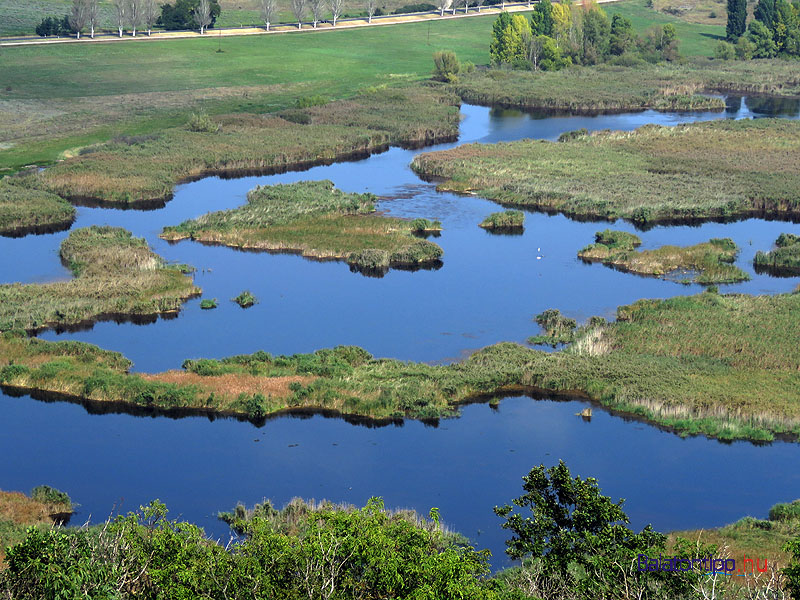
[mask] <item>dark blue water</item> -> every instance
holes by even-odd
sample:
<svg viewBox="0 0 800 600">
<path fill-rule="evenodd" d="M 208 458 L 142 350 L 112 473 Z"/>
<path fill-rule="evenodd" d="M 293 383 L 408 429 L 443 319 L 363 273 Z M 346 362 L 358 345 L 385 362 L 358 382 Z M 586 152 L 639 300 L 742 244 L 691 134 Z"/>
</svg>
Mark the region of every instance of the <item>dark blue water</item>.
<svg viewBox="0 0 800 600">
<path fill-rule="evenodd" d="M 580 223 L 558 216 L 527 213 L 524 236 L 497 236 L 476 227 L 497 205 L 482 199 L 437 193 L 432 185 L 420 181 L 407 167 L 417 151 L 393 149 L 365 160 L 318 167 L 305 172 L 230 180 L 210 178 L 176 187 L 175 198 L 161 210 L 137 211 L 79 208 L 76 227 L 101 224 L 122 226 L 147 239 L 157 253 L 172 261 L 193 264 L 205 296 L 221 300 L 217 311 L 200 311 L 198 299 L 188 302 L 177 318 L 145 325 L 100 323 L 89 331 L 42 334 L 45 339 L 78 339 L 125 353 L 142 372 L 177 368 L 185 358 L 223 356 L 263 349 L 276 354 L 309 351 L 338 344 L 359 344 L 377 356 L 435 362 L 458 360 L 479 347 L 503 340 L 521 341 L 538 331 L 530 316 L 552 306 L 581 321 L 595 314 L 612 317 L 617 306 L 645 297 L 665 297 L 698 292 L 702 288 L 627 274 L 577 260 L 576 253 L 607 223 Z M 412 507 L 424 512 L 437 505 L 448 523 L 495 553 L 495 566 L 502 564 L 503 534 L 490 508 L 521 493 L 521 477 L 534 465 L 565 459 L 575 473 L 598 478 L 605 494 L 624 498 L 635 527 L 651 523 L 663 530 L 725 524 L 747 514 L 763 517 L 771 504 L 800 497 L 797 445 L 782 443 L 759 447 L 746 443 L 727 445 L 702 438 L 682 440 L 673 434 L 597 411 L 590 424 L 575 416 L 584 403 L 507 398 L 496 412 L 484 404 L 465 407 L 461 418 L 441 422 L 438 429 L 415 422 L 375 429 L 355 426 L 339 419 L 279 417 L 260 428 L 234 420 L 143 418 L 122 414 L 91 415 L 81 405 L 42 402 L 0 395 L 0 451 L 8 458 L 0 471 L 0 488 L 27 490 L 43 482 L 68 491 L 82 506 L 76 521 L 103 519 L 114 510 L 130 510 L 158 496 L 182 516 L 223 537 L 227 531 L 213 516 L 241 501 L 250 505 L 267 497 L 280 504 L 297 495 L 363 504 L 371 494 L 383 496 L 388 507 Z M 383 278 L 363 277 L 340 262 L 313 262 L 297 256 L 250 253 L 186 242 L 171 245 L 157 239 L 162 227 L 215 210 L 239 206 L 254 185 L 327 178 L 346 191 L 370 191 L 382 197 L 378 208 L 394 216 L 440 218 L 446 230 L 436 241 L 445 249 L 444 266 L 437 271 L 391 271 Z M 646 123 L 673 124 L 701 119 L 756 117 L 771 114 L 792 118 L 800 116 L 799 102 L 729 99 L 726 113 L 676 114 L 646 112 L 592 117 L 545 116 L 465 106 L 460 142 L 489 142 L 534 137 L 553 139 L 573 129 L 631 129 Z M 737 264 L 753 276 L 750 282 L 722 287 L 723 292 L 776 293 L 795 289 L 799 279 L 754 274 L 751 263 L 756 250 L 769 249 L 780 232 L 800 233 L 798 225 L 752 219 L 733 223 L 657 228 L 641 233 L 644 248 L 730 237 L 743 248 Z M 0 240 L 0 281 L 46 281 L 70 277 L 58 261 L 58 246 L 68 233 Z M 244 289 L 251 289 L 261 302 L 246 311 L 228 301 Z M 633 232 L 632 226 L 620 221 L 614 226 Z"/>
</svg>

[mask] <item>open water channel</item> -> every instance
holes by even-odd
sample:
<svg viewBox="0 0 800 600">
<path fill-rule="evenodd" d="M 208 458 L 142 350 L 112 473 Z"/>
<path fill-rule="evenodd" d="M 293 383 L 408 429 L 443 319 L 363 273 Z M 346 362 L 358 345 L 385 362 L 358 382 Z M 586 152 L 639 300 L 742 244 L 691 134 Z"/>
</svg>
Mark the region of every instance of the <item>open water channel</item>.
<svg viewBox="0 0 800 600">
<path fill-rule="evenodd" d="M 75 227 L 106 224 L 123 227 L 142 237 L 165 259 L 196 266 L 195 280 L 206 296 L 219 298 L 220 308 L 201 312 L 198 299 L 187 302 L 178 317 L 145 324 L 102 322 L 84 331 L 41 333 L 44 339 L 76 339 L 119 351 L 134 361 L 134 370 L 152 372 L 181 367 L 183 359 L 265 351 L 283 355 L 342 344 L 360 345 L 376 356 L 439 363 L 460 360 L 478 348 L 500 341 L 522 341 L 539 330 L 530 317 L 550 307 L 581 321 L 594 314 L 613 318 L 617 306 L 643 298 L 697 293 L 702 287 L 622 273 L 598 264 L 586 265 L 575 255 L 606 223 L 581 223 L 561 216 L 527 213 L 524 235 L 494 235 L 476 225 L 499 206 L 483 199 L 436 192 L 435 185 L 423 182 L 407 167 L 418 150 L 392 149 L 368 158 L 277 175 L 231 179 L 212 177 L 178 186 L 165 208 L 145 211 L 79 207 Z M 319 415 L 283 415 L 258 426 L 246 421 L 200 417 L 171 418 L 123 413 L 102 414 L 78 404 L 39 401 L 0 393 L 0 455 L 11 458 L 0 469 L 0 489 L 27 491 L 42 482 L 63 489 L 81 506 L 72 523 L 101 519 L 159 497 L 176 515 L 203 526 L 209 534 L 226 539 L 228 528 L 215 518 L 218 511 L 271 498 L 279 506 L 296 496 L 364 504 L 371 495 L 382 496 L 389 507 L 440 508 L 444 521 L 494 553 L 493 566 L 504 566 L 503 533 L 491 509 L 521 493 L 521 478 L 532 466 L 564 459 L 575 474 L 597 477 L 605 495 L 626 498 L 626 509 L 635 528 L 651 523 L 659 530 L 720 526 L 745 515 L 764 516 L 773 503 L 800 498 L 799 445 L 783 442 L 760 446 L 744 442 L 725 444 L 704 438 L 686 438 L 598 410 L 589 423 L 576 416 L 584 402 L 522 397 L 505 398 L 496 410 L 483 403 L 465 406 L 460 417 L 433 424 L 411 421 L 380 427 Z M 445 250 L 441 269 L 412 272 L 393 270 L 380 279 L 351 272 L 345 263 L 310 261 L 295 255 L 244 252 L 185 241 L 172 245 L 157 238 L 162 228 L 211 211 L 240 206 L 253 186 L 309 179 L 330 179 L 342 190 L 379 195 L 379 209 L 392 216 L 440 219 L 445 229 L 435 241 Z M 592 116 L 547 115 L 464 105 L 459 144 L 534 138 L 554 140 L 563 132 L 578 129 L 632 129 L 648 123 L 667 125 L 719 118 L 800 117 L 800 100 L 728 97 L 725 112 L 693 113 L 642 112 Z M 779 293 L 795 289 L 799 280 L 754 273 L 751 260 L 758 249 L 767 250 L 782 231 L 800 232 L 797 224 L 749 219 L 730 223 L 658 227 L 639 233 L 645 248 L 693 244 L 715 237 L 731 237 L 742 249 L 736 263 L 753 276 L 749 282 L 720 287 L 722 292 Z M 58 259 L 58 247 L 68 232 L 0 239 L 0 282 L 45 282 L 71 277 Z M 246 311 L 228 300 L 248 288 L 260 302 Z M 613 227 L 635 231 L 631 224 L 619 221 Z M 453 147 L 446 143 L 424 151 Z"/>
</svg>

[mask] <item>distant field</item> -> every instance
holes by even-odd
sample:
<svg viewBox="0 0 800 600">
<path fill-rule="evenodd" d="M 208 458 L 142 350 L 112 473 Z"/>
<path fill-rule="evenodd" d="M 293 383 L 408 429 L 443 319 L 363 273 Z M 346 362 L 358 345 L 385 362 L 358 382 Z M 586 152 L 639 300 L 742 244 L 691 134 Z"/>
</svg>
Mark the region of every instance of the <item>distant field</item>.
<svg viewBox="0 0 800 600">
<path fill-rule="evenodd" d="M 713 56 L 714 48 L 716 42 L 725 38 L 725 29 L 726 19 L 723 6 L 722 17 L 717 19 L 710 24 L 701 24 L 690 22 L 674 16 L 662 13 L 646 7 L 646 0 L 631 0 L 624 2 L 603 5 L 603 9 L 611 16 L 618 13 L 623 15 L 630 19 L 635 30 L 640 34 L 653 25 L 674 24 L 680 41 L 679 48 L 682 55 L 689 56 Z"/>
<path fill-rule="evenodd" d="M 66 14 L 72 4 L 71 0 L 3 0 L 0 4 L 0 36 L 33 34 L 36 26 L 44 16 L 60 16 Z M 221 0 L 222 12 L 217 24 L 223 27 L 255 24 L 260 22 L 259 4 L 257 0 Z M 100 23 L 102 28 L 111 29 L 115 28 L 113 7 L 109 0 L 101 0 L 101 16 Z M 378 2 L 377 6 L 387 13 L 403 5 L 417 3 L 417 0 L 384 0 Z M 279 0 L 279 21 L 293 21 L 289 0 Z M 345 0 L 345 13 L 355 13 L 365 10 L 362 0 Z"/>
</svg>

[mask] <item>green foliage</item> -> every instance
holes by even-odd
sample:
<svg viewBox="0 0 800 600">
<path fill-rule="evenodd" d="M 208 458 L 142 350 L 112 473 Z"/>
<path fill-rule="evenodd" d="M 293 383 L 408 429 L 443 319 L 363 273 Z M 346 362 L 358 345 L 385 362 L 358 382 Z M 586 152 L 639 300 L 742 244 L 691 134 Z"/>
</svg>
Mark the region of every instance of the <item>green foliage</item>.
<svg viewBox="0 0 800 600">
<path fill-rule="evenodd" d="M 619 56 L 632 49 L 636 41 L 636 35 L 630 20 L 619 14 L 616 14 L 612 16 L 611 24 L 609 46 L 610 53 Z"/>
<path fill-rule="evenodd" d="M 460 65 L 455 53 L 451 51 L 438 51 L 433 53 L 434 69 L 434 80 L 452 83 L 457 82 L 460 69 Z"/>
<path fill-rule="evenodd" d="M 174 30 L 191 29 L 195 28 L 196 24 L 193 17 L 193 13 L 198 6 L 200 0 L 176 0 L 174 4 L 170 4 L 166 3 L 161 6 L 161 14 L 158 22 L 167 30 Z M 211 21 L 209 28 L 213 27 L 221 13 L 221 8 L 218 0 L 210 0 L 211 4 Z"/>
<path fill-rule="evenodd" d="M 800 499 L 789 503 L 778 503 L 771 507 L 769 513 L 769 520 L 786 522 L 793 521 L 800 521 Z"/>
<path fill-rule="evenodd" d="M 41 503 L 63 505 L 69 509 L 72 505 L 71 500 L 68 494 L 52 487 L 45 485 L 41 485 L 36 487 L 32 490 L 30 495 L 32 499 Z"/>
<path fill-rule="evenodd" d="M 220 129 L 220 125 L 209 117 L 206 113 L 192 113 L 186 127 L 189 131 L 203 133 L 217 133 Z"/>
<path fill-rule="evenodd" d="M 492 213 L 485 218 L 478 226 L 487 229 L 500 229 L 523 228 L 525 215 L 522 211 L 509 210 L 505 211 Z"/>
<path fill-rule="evenodd" d="M 534 317 L 534 321 L 544 329 L 546 333 L 543 335 L 532 337 L 527 342 L 531 344 L 546 344 L 555 347 L 559 344 L 568 344 L 575 340 L 575 328 L 578 326 L 575 320 L 563 316 L 558 309 L 548 309 Z"/>
<path fill-rule="evenodd" d="M 550 0 L 542 0 L 536 4 L 531 16 L 531 29 L 533 35 L 544 35 L 552 38 L 554 25 L 553 8 Z"/>
<path fill-rule="evenodd" d="M 759 251 L 755 254 L 754 264 L 757 269 L 761 269 L 770 270 L 779 274 L 790 274 L 800 272 L 800 237 L 792 234 L 782 233 L 777 239 L 775 244 L 776 248 L 766 253 Z"/>
<path fill-rule="evenodd" d="M 442 225 L 440 221 L 436 220 L 430 220 L 422 218 L 416 218 L 411 221 L 411 230 L 414 232 L 419 232 L 442 231 Z"/>
<path fill-rule="evenodd" d="M 218 307 L 217 301 L 216 297 L 212 299 L 203 299 L 200 304 L 200 308 L 205 310 L 214 309 Z"/>
<path fill-rule="evenodd" d="M 777 47 L 775 43 L 771 32 L 768 27 L 759 21 L 755 20 L 750 23 L 748 30 L 748 37 L 753 45 L 753 58 L 771 58 L 775 56 L 777 52 Z"/>
<path fill-rule="evenodd" d="M 503 11 L 494 23 L 489 52 L 493 64 L 505 64 L 512 65 L 519 61 L 527 60 L 526 40 L 532 39 L 531 23 L 523 16 L 518 14 L 512 15 Z"/>
<path fill-rule="evenodd" d="M 791 553 L 791 563 L 782 571 L 786 579 L 785 587 L 794 599 L 800 597 L 800 536 L 798 538 L 787 543 L 784 548 L 785 551 Z"/>
<path fill-rule="evenodd" d="M 75 209 L 70 203 L 54 194 L 13 184 L 13 178 L 5 178 L 0 181 L 0 235 L 6 234 L 43 233 L 56 229 L 67 227 L 73 221 L 75 214 Z"/>
<path fill-rule="evenodd" d="M 204 536 L 203 531 L 189 523 L 168 519 L 166 507 L 158 501 L 114 520 L 97 530 L 76 529 L 53 531 L 28 530 L 27 538 L 8 553 L 9 568 L 0 581 L 0 588 L 16 598 L 85 598 L 138 597 L 186 600 L 197 598 L 226 598 L 266 600 L 272 598 L 393 598 L 491 600 L 498 597 L 483 579 L 488 573 L 488 551 L 477 552 L 437 526 L 408 512 L 389 513 L 378 498 L 372 498 L 362 510 L 328 504 L 314 505 L 295 500 L 278 512 L 267 503 L 250 512 L 238 507 L 233 521 L 247 537 L 229 550 Z"/>
<path fill-rule="evenodd" d="M 748 60 L 752 59 L 756 49 L 755 46 L 748 36 L 742 35 L 736 42 L 735 49 L 737 58 L 740 60 Z"/>
<path fill-rule="evenodd" d="M 691 596 L 693 584 L 699 581 L 697 573 L 640 572 L 636 566 L 637 554 L 656 556 L 666 550 L 666 537 L 647 526 L 638 534 L 627 527 L 629 520 L 622 508 L 623 499 L 615 503 L 601 493 L 596 479 L 573 477 L 562 460 L 558 465 L 548 468 L 543 465 L 534 468 L 523 479 L 523 495 L 513 500 L 513 504 L 494 508 L 495 513 L 504 520 L 502 527 L 513 535 L 506 543 L 509 556 L 516 559 L 531 558 L 538 563 L 544 576 L 557 578 L 566 583 L 569 589 L 580 598 L 642 597 L 675 598 Z"/>
<path fill-rule="evenodd" d="M 583 57 L 582 57 L 584 64 L 596 64 L 602 62 L 609 52 L 609 46 L 611 25 L 605 11 L 593 4 L 589 10 L 585 12 L 583 22 Z"/>
<path fill-rule="evenodd" d="M 40 37 L 57 36 L 64 36 L 69 35 L 72 31 L 69 21 L 69 17 L 65 15 L 60 19 L 57 17 L 44 17 L 35 29 L 35 33 Z"/>
<path fill-rule="evenodd" d="M 420 12 L 428 12 L 436 10 L 436 6 L 432 4 L 426 3 L 419 3 L 415 4 L 409 4 L 399 7 L 391 12 L 390 14 L 404 14 Z M 377 11 L 375 14 L 379 14 Z"/>
<path fill-rule="evenodd" d="M 746 0 L 727 0 L 727 11 L 728 17 L 726 31 L 728 41 L 733 42 L 745 33 L 746 27 L 747 11 Z"/>
<path fill-rule="evenodd" d="M 722 60 L 733 60 L 736 56 L 736 47 L 732 44 L 726 41 L 722 40 L 717 43 L 715 47 L 715 58 Z"/>
<path fill-rule="evenodd" d="M 240 305 L 239 306 L 243 308 L 247 308 L 253 306 L 257 301 L 256 297 L 249 291 L 245 290 L 236 297 L 231 300 L 235 302 Z"/>
</svg>

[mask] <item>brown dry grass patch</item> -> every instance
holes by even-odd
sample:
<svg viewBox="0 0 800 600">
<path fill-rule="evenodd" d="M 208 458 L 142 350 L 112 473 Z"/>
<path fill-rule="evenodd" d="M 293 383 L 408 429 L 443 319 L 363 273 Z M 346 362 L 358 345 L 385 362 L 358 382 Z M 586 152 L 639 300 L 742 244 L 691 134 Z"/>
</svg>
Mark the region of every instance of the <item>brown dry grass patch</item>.
<svg viewBox="0 0 800 600">
<path fill-rule="evenodd" d="M 289 388 L 290 383 L 299 383 L 305 386 L 314 381 L 317 377 L 305 376 L 295 376 L 267 377 L 236 373 L 210 376 L 201 376 L 194 373 L 173 370 L 162 373 L 154 374 L 143 374 L 142 378 L 149 381 L 155 381 L 174 384 L 183 386 L 188 385 L 196 386 L 214 394 L 225 397 L 236 397 L 243 393 L 248 395 L 259 394 L 276 398 L 287 398 L 292 396 L 292 392 Z"/>
</svg>

